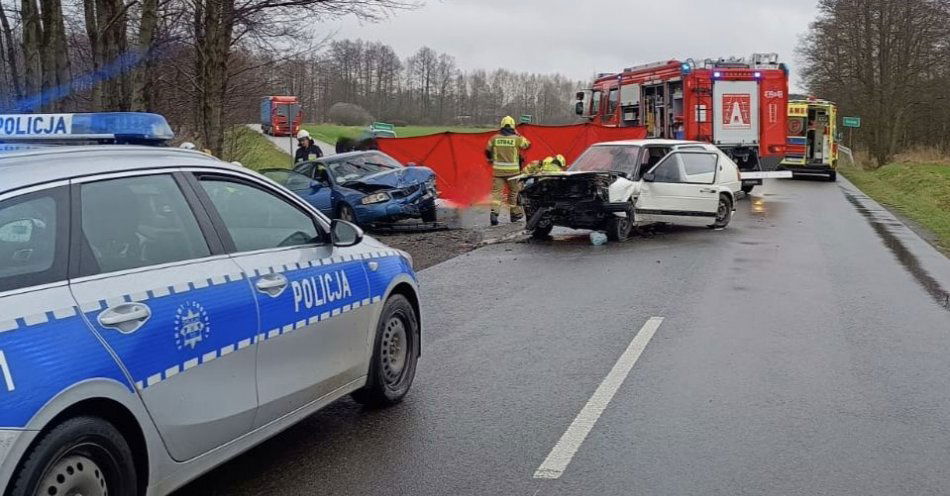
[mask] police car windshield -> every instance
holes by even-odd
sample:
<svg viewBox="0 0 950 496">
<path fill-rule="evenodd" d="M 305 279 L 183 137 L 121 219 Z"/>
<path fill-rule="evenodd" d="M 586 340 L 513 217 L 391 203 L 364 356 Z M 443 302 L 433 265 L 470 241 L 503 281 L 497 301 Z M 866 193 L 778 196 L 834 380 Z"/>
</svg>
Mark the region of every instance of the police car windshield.
<svg viewBox="0 0 950 496">
<path fill-rule="evenodd" d="M 619 172 L 631 177 L 634 175 L 638 161 L 640 147 L 632 145 L 601 145 L 588 148 L 574 163 L 569 170 L 583 172 Z"/>
</svg>

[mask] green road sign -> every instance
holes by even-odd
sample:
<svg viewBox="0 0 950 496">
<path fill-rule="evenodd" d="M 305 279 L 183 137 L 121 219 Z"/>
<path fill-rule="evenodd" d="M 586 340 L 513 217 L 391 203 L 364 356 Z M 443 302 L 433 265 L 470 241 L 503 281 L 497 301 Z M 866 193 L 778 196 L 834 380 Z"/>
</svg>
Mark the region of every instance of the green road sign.
<svg viewBox="0 0 950 496">
<path fill-rule="evenodd" d="M 373 122 L 371 126 L 372 129 L 377 130 L 394 131 L 396 127 L 392 124 L 381 122 Z"/>
<path fill-rule="evenodd" d="M 843 126 L 853 128 L 861 128 L 861 117 L 843 117 Z"/>
<path fill-rule="evenodd" d="M 529 115 L 525 114 L 520 116 L 520 123 L 531 123 L 532 121 L 532 115 Z"/>
</svg>

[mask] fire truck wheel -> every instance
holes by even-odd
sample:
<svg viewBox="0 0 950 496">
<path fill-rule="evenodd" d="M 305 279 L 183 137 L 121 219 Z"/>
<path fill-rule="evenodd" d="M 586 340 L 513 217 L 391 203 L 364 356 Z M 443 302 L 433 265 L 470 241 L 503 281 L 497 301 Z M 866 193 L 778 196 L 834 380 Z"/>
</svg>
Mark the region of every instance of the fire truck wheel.
<svg viewBox="0 0 950 496">
<path fill-rule="evenodd" d="M 752 191 L 755 186 L 754 184 L 750 184 L 748 185 L 743 185 L 742 184 L 741 189 L 744 193 L 748 194 Z"/>
</svg>

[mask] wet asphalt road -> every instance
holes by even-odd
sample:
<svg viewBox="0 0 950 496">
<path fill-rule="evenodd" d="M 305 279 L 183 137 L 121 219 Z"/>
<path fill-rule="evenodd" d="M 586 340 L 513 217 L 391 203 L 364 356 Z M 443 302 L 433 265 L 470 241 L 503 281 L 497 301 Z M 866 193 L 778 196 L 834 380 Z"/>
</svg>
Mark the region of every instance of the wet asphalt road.
<svg viewBox="0 0 950 496">
<path fill-rule="evenodd" d="M 423 355 L 414 388 L 404 404 L 385 411 L 365 411 L 346 399 L 191 484 L 176 495 L 599 495 L 778 494 L 881 495 L 950 493 L 950 306 L 950 261 L 845 182 L 773 181 L 739 203 L 737 216 L 726 231 L 676 227 L 624 243 L 592 247 L 584 234 L 563 233 L 551 242 L 495 244 L 420 272 L 425 304 Z M 665 319 L 558 481 L 533 479 L 534 473 L 644 323 L 654 315 Z"/>
</svg>

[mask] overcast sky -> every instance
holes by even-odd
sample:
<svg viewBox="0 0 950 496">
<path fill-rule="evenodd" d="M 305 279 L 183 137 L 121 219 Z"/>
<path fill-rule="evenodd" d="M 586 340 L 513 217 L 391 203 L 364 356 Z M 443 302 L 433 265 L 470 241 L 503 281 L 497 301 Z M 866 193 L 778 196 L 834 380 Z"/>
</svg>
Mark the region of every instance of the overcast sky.
<svg viewBox="0 0 950 496">
<path fill-rule="evenodd" d="M 673 58 L 714 58 L 733 55 L 746 56 L 754 52 L 776 52 L 793 69 L 792 86 L 797 89 L 795 47 L 815 15 L 815 0 L 430 0 L 419 10 L 398 12 L 393 18 L 375 24 L 361 23 L 353 18 L 321 24 L 317 31 L 335 32 L 335 37 L 380 41 L 393 46 L 400 56 L 406 57 L 424 45 L 455 56 L 461 69 L 492 69 L 503 67 L 511 70 L 546 73 L 559 72 L 575 79 L 587 80 L 596 72 L 614 72 L 627 66 Z"/>
</svg>

